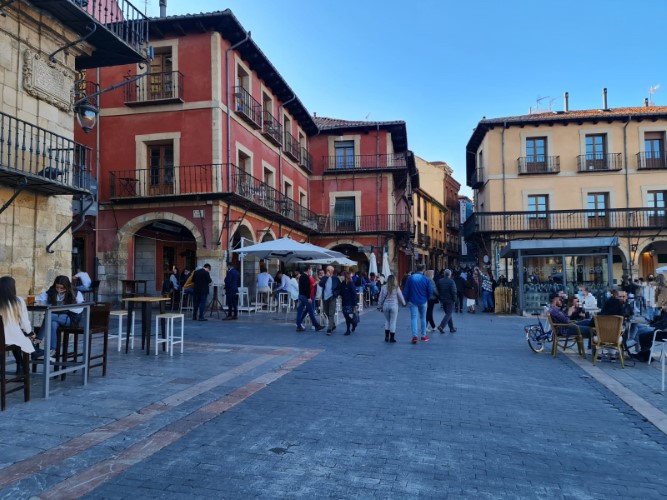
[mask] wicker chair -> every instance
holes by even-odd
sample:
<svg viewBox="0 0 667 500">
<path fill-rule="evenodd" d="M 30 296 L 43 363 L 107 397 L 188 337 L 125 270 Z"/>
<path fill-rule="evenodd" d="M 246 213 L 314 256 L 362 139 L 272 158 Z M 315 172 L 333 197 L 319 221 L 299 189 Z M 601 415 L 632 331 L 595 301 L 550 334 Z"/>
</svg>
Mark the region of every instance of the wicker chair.
<svg viewBox="0 0 667 500">
<path fill-rule="evenodd" d="M 579 326 L 575 323 L 554 323 L 550 315 L 547 315 L 548 320 L 552 330 L 553 334 L 552 356 L 556 357 L 557 355 L 559 345 L 562 351 L 577 346 L 579 355 L 585 358 L 586 356 L 583 341 L 583 337 Z"/>
<path fill-rule="evenodd" d="M 596 351 L 603 349 L 613 349 L 617 351 L 619 356 L 622 368 L 624 367 L 623 346 L 623 316 L 617 316 L 597 315 L 594 317 L 595 327 L 595 333 L 592 337 L 593 349 L 592 360 L 595 365 L 597 357 Z"/>
</svg>

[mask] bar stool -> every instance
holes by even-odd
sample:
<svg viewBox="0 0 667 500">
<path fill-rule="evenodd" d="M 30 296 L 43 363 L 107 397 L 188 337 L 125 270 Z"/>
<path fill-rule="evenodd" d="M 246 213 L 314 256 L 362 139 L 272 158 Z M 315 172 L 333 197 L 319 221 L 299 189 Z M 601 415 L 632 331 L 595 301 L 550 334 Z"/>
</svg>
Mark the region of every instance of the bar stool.
<svg viewBox="0 0 667 500">
<path fill-rule="evenodd" d="M 184 311 L 193 313 L 193 303 L 194 293 L 185 293 L 184 289 L 180 295 L 180 300 L 179 313 L 183 313 Z"/>
<path fill-rule="evenodd" d="M 122 343 L 126 340 L 126 336 L 123 332 L 123 319 L 128 315 L 128 311 L 122 310 L 110 311 L 110 316 L 118 318 L 118 352 L 122 351 L 121 350 Z M 134 349 L 134 315 L 133 316 L 131 324 L 129 324 L 129 316 L 127 320 L 128 322 L 128 327 L 130 334 L 131 339 L 130 344 L 131 349 Z M 110 335 L 110 339 L 116 337 L 115 335 Z"/>
<path fill-rule="evenodd" d="M 173 357 L 173 347 L 175 343 L 181 343 L 181 354 L 183 353 L 184 335 L 184 323 L 185 315 L 178 313 L 164 313 L 156 315 L 156 330 L 155 351 L 155 355 L 158 356 L 158 344 L 165 343 L 169 351 L 169 355 Z M 165 334 L 164 338 L 160 338 L 159 331 L 160 320 L 165 320 Z M 180 336 L 176 336 L 174 321 L 179 318 L 181 322 L 180 331 Z"/>
<path fill-rule="evenodd" d="M 264 308 L 265 306 L 267 312 L 272 312 L 271 299 L 271 292 L 264 291 L 260 291 L 257 288 L 256 293 L 255 304 L 257 312 L 261 312 L 265 310 Z"/>
</svg>

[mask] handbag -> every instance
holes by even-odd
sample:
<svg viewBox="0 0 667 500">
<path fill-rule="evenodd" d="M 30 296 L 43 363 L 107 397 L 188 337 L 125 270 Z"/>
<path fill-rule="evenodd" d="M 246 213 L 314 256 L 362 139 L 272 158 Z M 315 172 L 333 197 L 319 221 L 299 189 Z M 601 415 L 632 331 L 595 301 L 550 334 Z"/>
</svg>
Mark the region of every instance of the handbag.
<svg viewBox="0 0 667 500">
<path fill-rule="evenodd" d="M 360 317 L 358 313 L 356 312 L 354 312 L 352 316 L 352 322 L 355 326 L 356 327 L 360 322 Z"/>
</svg>

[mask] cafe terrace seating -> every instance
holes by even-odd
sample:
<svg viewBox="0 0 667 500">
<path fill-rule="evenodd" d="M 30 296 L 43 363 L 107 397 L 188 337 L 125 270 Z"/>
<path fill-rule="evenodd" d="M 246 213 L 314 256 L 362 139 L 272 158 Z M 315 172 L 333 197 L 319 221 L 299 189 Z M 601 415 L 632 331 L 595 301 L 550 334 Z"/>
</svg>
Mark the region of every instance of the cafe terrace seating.
<svg viewBox="0 0 667 500">
<path fill-rule="evenodd" d="M 623 316 L 608 316 L 594 315 L 595 328 L 595 332 L 591 332 L 593 348 L 592 353 L 592 361 L 595 366 L 597 356 L 597 352 L 601 349 L 612 349 L 618 351 L 621 366 L 624 367 L 623 348 Z"/>
<path fill-rule="evenodd" d="M 557 357 L 558 347 L 561 347 L 561 351 L 564 351 L 577 345 L 579 355 L 585 358 L 586 357 L 584 348 L 583 339 L 579 326 L 575 323 L 570 323 L 564 324 L 558 323 L 554 323 L 550 315 L 547 315 L 548 320 L 552 330 L 553 334 L 552 356 Z"/>
<path fill-rule="evenodd" d="M 21 351 L 19 347 L 5 344 L 6 340 L 5 341 L 4 325 L 2 321 L 2 317 L 0 317 L 0 395 L 1 411 L 6 410 L 6 396 L 11 393 L 23 390 L 24 394 L 24 402 L 30 401 L 30 383 L 29 360 L 29 355 Z M 22 373 L 14 376 L 7 376 L 7 353 L 18 350 L 22 358 Z M 16 383 L 21 384 L 8 390 L 7 385 Z"/>
</svg>

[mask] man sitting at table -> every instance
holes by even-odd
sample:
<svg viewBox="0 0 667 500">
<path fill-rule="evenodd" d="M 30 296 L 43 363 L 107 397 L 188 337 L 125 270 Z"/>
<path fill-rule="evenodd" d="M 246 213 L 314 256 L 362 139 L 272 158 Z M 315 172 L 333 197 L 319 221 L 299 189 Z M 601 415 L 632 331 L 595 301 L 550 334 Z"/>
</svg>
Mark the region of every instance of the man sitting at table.
<svg viewBox="0 0 667 500">
<path fill-rule="evenodd" d="M 78 279 L 79 284 L 74 287 L 75 290 L 80 292 L 91 291 L 92 280 L 87 272 L 83 271 L 81 268 L 77 268 L 77 273 L 73 277 L 72 281 L 74 282 Z"/>
<path fill-rule="evenodd" d="M 279 285 L 273 292 L 272 298 L 275 300 L 279 293 L 283 292 L 284 293 L 289 293 L 289 288 L 290 278 L 285 274 L 279 270 L 276 275 L 275 280 Z"/>
<path fill-rule="evenodd" d="M 634 355 L 631 351 L 631 356 L 635 359 L 642 361 L 647 361 L 650 355 L 650 351 L 653 343 L 653 337 L 656 330 L 662 330 L 656 336 L 656 341 L 667 340 L 667 303 L 663 303 L 661 310 L 661 314 L 653 319 L 649 324 L 633 324 L 630 333 L 628 343 L 628 348 L 637 345 L 638 352 Z"/>
<path fill-rule="evenodd" d="M 591 294 L 587 286 L 582 287 L 583 297 L 583 301 L 582 305 L 583 305 L 585 311 L 588 312 L 591 310 L 597 309 L 598 305 L 597 304 L 597 300 L 594 295 Z"/>
<path fill-rule="evenodd" d="M 550 296 L 550 307 L 548 311 L 553 323 L 564 324 L 572 324 L 578 326 L 583 338 L 590 339 L 590 331 L 589 320 L 584 320 L 577 322 L 572 322 L 565 313 L 562 312 L 562 299 L 559 293 L 552 293 Z M 576 329 L 572 328 L 568 329 L 564 326 L 559 332 L 561 335 L 566 334 L 576 334 Z"/>
<path fill-rule="evenodd" d="M 260 268 L 260 273 L 257 277 L 257 291 L 260 293 L 268 293 L 268 294 L 272 293 L 272 284 L 274 281 L 272 276 L 267 272 L 266 268 Z"/>
</svg>

